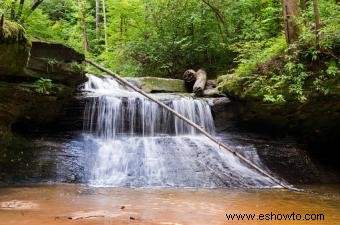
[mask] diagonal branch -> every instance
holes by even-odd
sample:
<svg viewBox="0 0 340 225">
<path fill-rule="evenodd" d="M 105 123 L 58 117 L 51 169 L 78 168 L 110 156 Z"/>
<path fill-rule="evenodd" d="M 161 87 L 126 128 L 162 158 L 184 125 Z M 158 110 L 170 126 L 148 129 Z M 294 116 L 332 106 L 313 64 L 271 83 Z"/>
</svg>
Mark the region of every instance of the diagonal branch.
<svg viewBox="0 0 340 225">
<path fill-rule="evenodd" d="M 35 1 L 32 5 L 30 10 L 31 10 L 32 13 L 44 0 L 35 0 Z"/>
</svg>

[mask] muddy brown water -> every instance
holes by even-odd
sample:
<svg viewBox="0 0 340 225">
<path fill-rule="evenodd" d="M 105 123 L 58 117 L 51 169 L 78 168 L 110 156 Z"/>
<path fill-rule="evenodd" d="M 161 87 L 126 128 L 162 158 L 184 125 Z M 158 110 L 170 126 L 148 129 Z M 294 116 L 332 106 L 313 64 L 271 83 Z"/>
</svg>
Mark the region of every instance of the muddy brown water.
<svg viewBox="0 0 340 225">
<path fill-rule="evenodd" d="M 231 224 L 313 224 L 340 224 L 340 185 L 309 186 L 304 188 L 308 192 L 295 192 L 279 189 L 187 189 L 160 189 L 154 188 L 148 189 L 112 188 L 94 188 L 82 185 L 54 184 L 52 185 L 42 185 L 11 187 L 0 187 L 0 225 L 24 225 L 85 224 L 101 225 L 122 224 L 190 224 L 198 225 Z M 250 221 L 246 219 L 240 220 L 235 219 L 231 221 L 225 214 L 241 214 L 249 213 L 256 214 L 255 220 Z M 286 221 L 282 218 L 282 214 L 301 214 L 301 221 L 298 216 Z M 307 218 L 317 219 L 315 214 L 323 214 L 323 221 L 321 215 L 319 220 L 303 220 L 306 214 L 311 215 Z M 269 214 L 262 217 L 273 220 L 260 220 L 260 214 Z"/>
</svg>

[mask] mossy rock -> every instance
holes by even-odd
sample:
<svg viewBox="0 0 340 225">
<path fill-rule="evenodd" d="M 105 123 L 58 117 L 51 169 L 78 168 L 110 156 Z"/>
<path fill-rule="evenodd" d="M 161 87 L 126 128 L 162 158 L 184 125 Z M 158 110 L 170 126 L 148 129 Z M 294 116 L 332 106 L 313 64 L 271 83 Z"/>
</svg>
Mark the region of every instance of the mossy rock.
<svg viewBox="0 0 340 225">
<path fill-rule="evenodd" d="M 5 75 L 20 74 L 23 70 L 27 64 L 29 58 L 31 46 L 31 42 L 26 38 L 24 28 L 18 24 L 13 22 L 5 21 L 3 28 L 0 29 L 0 75 Z"/>
<path fill-rule="evenodd" d="M 25 76 L 30 78 L 37 79 L 41 77 L 51 79 L 55 83 L 59 83 L 67 85 L 71 87 L 75 87 L 85 81 L 84 70 L 84 63 L 85 56 L 77 52 L 73 49 L 68 47 L 61 44 L 44 42 L 42 41 L 33 41 L 32 44 L 31 55 L 27 66 L 25 70 Z"/>
<path fill-rule="evenodd" d="M 175 79 L 169 79 L 153 77 L 143 77 L 139 78 L 128 78 L 128 80 L 140 88 L 144 91 L 150 93 L 183 93 L 187 92 L 185 85 L 185 83 L 183 80 Z"/>
</svg>

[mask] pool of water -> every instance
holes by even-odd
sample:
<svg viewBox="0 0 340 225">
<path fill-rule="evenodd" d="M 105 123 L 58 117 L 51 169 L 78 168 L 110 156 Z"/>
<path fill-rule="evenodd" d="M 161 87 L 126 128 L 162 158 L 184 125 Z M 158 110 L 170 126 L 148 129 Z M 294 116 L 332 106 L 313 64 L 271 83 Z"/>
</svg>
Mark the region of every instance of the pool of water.
<svg viewBox="0 0 340 225">
<path fill-rule="evenodd" d="M 137 188 L 96 188 L 83 185 L 57 184 L 44 185 L 5 187 L 0 188 L 0 224 L 7 225 L 25 224 L 29 225 L 74 224 L 101 224 L 105 225 L 114 224 L 193 224 L 197 225 L 230 224 L 309 224 L 340 224 L 340 185 L 306 186 L 303 192 L 296 192 L 280 189 L 223 189 Z M 226 216 L 226 214 L 255 214 L 254 220 L 238 220 L 234 217 L 233 221 Z M 284 220 L 283 215 L 292 215 L 296 215 L 289 220 Z M 305 220 L 307 219 L 319 219 L 317 220 Z M 264 214 L 262 218 L 260 214 Z"/>
</svg>

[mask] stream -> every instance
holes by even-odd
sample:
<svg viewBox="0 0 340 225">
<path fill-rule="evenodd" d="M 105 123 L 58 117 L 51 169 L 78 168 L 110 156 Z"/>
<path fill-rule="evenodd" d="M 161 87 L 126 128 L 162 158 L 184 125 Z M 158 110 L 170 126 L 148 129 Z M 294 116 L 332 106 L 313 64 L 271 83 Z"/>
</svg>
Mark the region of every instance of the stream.
<svg viewBox="0 0 340 225">
<path fill-rule="evenodd" d="M 33 135 L 34 151 L 13 152 L 23 158 L 14 158 L 7 170 L 9 185 L 0 189 L 0 225 L 19 224 L 35 225 L 42 224 L 186 224 L 283 224 L 340 224 L 340 187 L 335 185 L 303 186 L 304 192 L 294 192 L 282 189 L 272 181 L 243 163 L 231 153 L 225 151 L 178 118 L 136 93 L 123 87 L 111 78 L 99 78 L 93 75 L 88 75 L 89 80 L 83 85 L 81 99 L 84 105 L 81 131 L 58 132 L 38 137 Z M 194 99 L 185 95 L 165 94 L 158 93 L 153 96 L 202 127 L 258 166 L 275 175 L 275 172 L 268 169 L 258 153 L 258 149 L 263 147 L 276 149 L 294 144 L 273 141 L 269 142 L 265 139 L 250 139 L 242 134 L 217 132 L 208 99 Z M 251 221 L 228 221 L 226 214 L 232 213 L 273 214 L 300 214 L 303 218 L 286 221 L 282 219 L 261 221 L 258 217 Z M 305 220 L 305 214 L 323 215 L 325 219 L 309 221 Z"/>
</svg>

